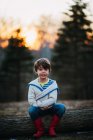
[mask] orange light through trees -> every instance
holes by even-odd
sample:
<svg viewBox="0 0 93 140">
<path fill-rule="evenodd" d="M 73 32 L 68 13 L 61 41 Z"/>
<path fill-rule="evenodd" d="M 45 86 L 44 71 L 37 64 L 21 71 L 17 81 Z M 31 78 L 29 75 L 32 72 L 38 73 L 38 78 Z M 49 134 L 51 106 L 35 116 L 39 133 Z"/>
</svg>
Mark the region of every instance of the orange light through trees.
<svg viewBox="0 0 93 140">
<path fill-rule="evenodd" d="M 35 49 L 34 46 L 35 40 L 36 42 L 37 35 L 37 31 L 33 28 L 29 30 L 28 29 L 24 31 L 22 31 L 21 36 L 23 36 L 25 39 L 26 46 L 30 48 L 28 49 Z"/>
</svg>

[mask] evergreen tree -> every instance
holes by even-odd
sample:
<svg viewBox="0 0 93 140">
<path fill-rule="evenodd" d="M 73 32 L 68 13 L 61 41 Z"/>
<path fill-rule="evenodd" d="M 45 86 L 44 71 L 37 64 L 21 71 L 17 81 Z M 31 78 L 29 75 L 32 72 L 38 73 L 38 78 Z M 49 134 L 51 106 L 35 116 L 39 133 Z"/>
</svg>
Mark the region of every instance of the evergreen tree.
<svg viewBox="0 0 93 140">
<path fill-rule="evenodd" d="M 15 92 L 16 100 L 21 100 L 22 97 L 21 97 L 23 93 L 22 94 L 21 87 L 23 83 L 27 84 L 26 78 L 29 73 L 31 76 L 32 70 L 33 57 L 31 53 L 31 52 L 25 45 L 24 39 L 20 37 L 20 29 L 17 29 L 15 33 L 15 38 L 13 35 L 9 40 L 9 44 L 7 48 L 5 48 L 5 58 L 2 65 L 2 70 L 1 74 L 2 78 L 1 77 L 3 85 L 6 90 L 6 94 L 13 94 L 15 94 L 11 92 Z M 11 95 L 10 96 L 11 99 Z"/>
<path fill-rule="evenodd" d="M 82 2 L 82 0 L 73 0 L 74 4 L 72 5 L 71 6 L 68 13 L 65 13 L 69 20 L 67 21 L 62 22 L 62 26 L 58 31 L 58 37 L 59 37 L 54 48 L 53 53 L 52 63 L 53 65 L 54 74 L 57 76 L 59 83 L 63 81 L 64 85 L 68 85 L 70 87 L 68 93 L 72 93 L 72 95 L 74 98 L 78 98 L 79 94 L 80 95 L 84 97 L 86 95 L 84 92 L 85 91 L 84 88 L 85 88 L 84 83 L 87 82 L 86 75 L 85 66 L 86 62 L 85 62 L 89 54 L 85 54 L 85 50 L 88 48 L 91 48 L 91 40 L 88 36 L 89 33 L 92 33 L 92 29 L 90 27 L 91 23 L 92 22 L 88 20 L 84 10 L 86 10 L 87 6 L 87 3 Z M 82 94 L 84 93 L 84 95 L 81 95 L 82 92 Z M 71 97 L 71 94 L 70 95 Z"/>
</svg>

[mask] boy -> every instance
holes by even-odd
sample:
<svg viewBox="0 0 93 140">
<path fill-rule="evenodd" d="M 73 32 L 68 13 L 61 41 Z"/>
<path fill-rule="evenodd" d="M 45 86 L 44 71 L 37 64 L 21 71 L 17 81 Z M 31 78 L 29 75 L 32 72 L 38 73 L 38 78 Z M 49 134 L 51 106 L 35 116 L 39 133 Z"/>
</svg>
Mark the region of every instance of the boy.
<svg viewBox="0 0 93 140">
<path fill-rule="evenodd" d="M 29 108 L 29 114 L 32 120 L 33 121 L 37 131 L 34 135 L 35 138 L 39 138 L 40 137 L 44 134 L 44 130 L 42 122 L 42 118 L 41 117 L 49 114 L 53 116 L 52 119 L 49 129 L 49 134 L 51 137 L 55 137 L 56 135 L 55 128 L 58 123 L 65 112 L 65 108 L 64 104 L 57 104 L 56 101 L 57 101 L 58 87 L 56 81 L 49 78 L 48 77 L 51 70 L 51 66 L 50 61 L 46 58 L 39 58 L 34 64 L 34 69 L 38 76 L 38 78 L 34 80 L 29 83 L 28 100 L 28 101 L 31 106 Z"/>
</svg>

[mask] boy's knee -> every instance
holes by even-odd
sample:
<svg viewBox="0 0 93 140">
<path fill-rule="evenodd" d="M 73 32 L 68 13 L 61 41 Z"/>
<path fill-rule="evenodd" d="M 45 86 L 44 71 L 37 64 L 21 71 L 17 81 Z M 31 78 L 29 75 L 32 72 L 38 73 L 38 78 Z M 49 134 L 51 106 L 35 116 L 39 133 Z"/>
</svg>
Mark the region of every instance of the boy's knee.
<svg viewBox="0 0 93 140">
<path fill-rule="evenodd" d="M 38 107 L 33 107 L 33 106 L 29 108 L 28 111 L 30 116 L 33 121 L 39 117 L 39 111 Z"/>
<path fill-rule="evenodd" d="M 35 115 L 38 109 L 37 108 L 32 106 L 33 107 L 29 107 L 28 111 L 30 116 L 33 115 Z"/>
<path fill-rule="evenodd" d="M 57 110 L 56 110 L 58 115 L 61 117 L 62 115 L 63 117 L 64 112 L 65 114 L 66 108 L 64 104 L 58 104 L 57 106 Z"/>
<path fill-rule="evenodd" d="M 63 105 L 62 103 L 60 108 L 62 113 L 64 114 L 66 110 L 66 108 L 64 104 Z"/>
</svg>

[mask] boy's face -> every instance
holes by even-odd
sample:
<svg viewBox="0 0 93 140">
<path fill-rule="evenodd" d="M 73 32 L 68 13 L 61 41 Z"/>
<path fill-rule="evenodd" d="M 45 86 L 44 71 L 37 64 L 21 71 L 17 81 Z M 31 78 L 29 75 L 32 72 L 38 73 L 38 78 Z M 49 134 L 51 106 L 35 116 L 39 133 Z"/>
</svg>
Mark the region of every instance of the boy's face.
<svg viewBox="0 0 93 140">
<path fill-rule="evenodd" d="M 48 77 L 49 73 L 49 69 L 44 69 L 41 65 L 37 70 L 38 77 L 41 79 L 46 79 Z"/>
</svg>

